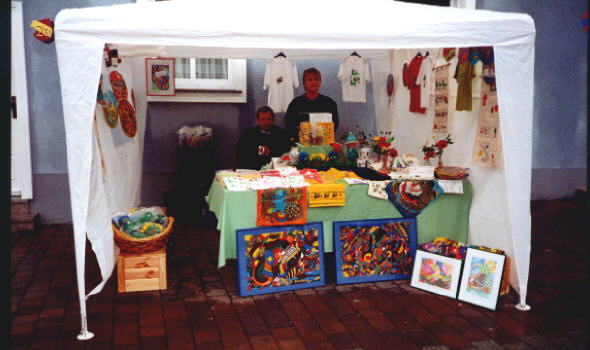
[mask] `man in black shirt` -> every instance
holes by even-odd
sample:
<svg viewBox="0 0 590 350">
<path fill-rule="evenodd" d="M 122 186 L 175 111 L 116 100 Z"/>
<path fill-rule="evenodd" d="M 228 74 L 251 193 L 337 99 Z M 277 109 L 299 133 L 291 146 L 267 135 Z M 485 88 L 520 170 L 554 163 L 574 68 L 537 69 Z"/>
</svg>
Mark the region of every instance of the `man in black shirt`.
<svg viewBox="0 0 590 350">
<path fill-rule="evenodd" d="M 332 120 L 334 123 L 334 131 L 338 128 L 339 122 L 337 106 L 334 100 L 327 96 L 320 94 L 319 91 L 321 84 L 321 73 L 315 68 L 309 68 L 303 72 L 303 83 L 305 90 L 305 94 L 297 97 L 292 100 L 288 107 L 285 119 L 287 131 L 292 139 L 297 141 L 299 134 L 299 123 L 309 121 L 309 113 L 318 113 L 327 112 L 332 114 Z"/>
<path fill-rule="evenodd" d="M 270 107 L 265 106 L 258 109 L 256 113 L 256 118 L 257 126 L 247 129 L 241 136 L 238 142 L 237 151 L 237 158 L 238 168 L 259 170 L 264 165 L 270 162 L 272 157 L 278 157 L 290 150 L 289 136 L 284 129 L 274 125 L 274 112 Z"/>
</svg>

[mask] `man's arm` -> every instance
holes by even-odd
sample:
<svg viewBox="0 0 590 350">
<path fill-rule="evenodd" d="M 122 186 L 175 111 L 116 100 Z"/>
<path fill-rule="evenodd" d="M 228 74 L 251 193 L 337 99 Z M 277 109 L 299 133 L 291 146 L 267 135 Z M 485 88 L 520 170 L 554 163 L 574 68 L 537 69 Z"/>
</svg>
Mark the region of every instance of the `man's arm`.
<svg viewBox="0 0 590 350">
<path fill-rule="evenodd" d="M 332 112 L 332 120 L 334 124 L 334 128 L 335 132 L 338 128 L 339 124 L 339 117 L 338 113 L 337 106 L 336 102 L 332 99 L 331 98 L 332 105 L 333 105 L 331 109 L 332 109 L 331 114 Z"/>
<path fill-rule="evenodd" d="M 287 133 L 289 138 L 293 138 L 294 140 L 298 140 L 298 114 L 296 106 L 295 99 L 289 103 L 285 117 L 285 125 Z"/>
</svg>

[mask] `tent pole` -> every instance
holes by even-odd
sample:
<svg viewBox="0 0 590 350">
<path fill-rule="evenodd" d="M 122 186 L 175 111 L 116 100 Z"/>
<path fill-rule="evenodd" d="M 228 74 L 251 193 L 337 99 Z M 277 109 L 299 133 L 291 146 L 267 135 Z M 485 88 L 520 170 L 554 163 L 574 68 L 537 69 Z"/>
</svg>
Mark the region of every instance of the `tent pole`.
<svg viewBox="0 0 590 350">
<path fill-rule="evenodd" d="M 87 329 L 87 316 L 85 312 L 81 314 L 81 331 L 79 335 L 77 337 L 78 340 L 83 341 L 92 339 L 95 335 Z"/>
<path fill-rule="evenodd" d="M 519 296 L 520 299 L 518 304 L 515 305 L 515 308 L 520 311 L 530 311 L 531 309 L 530 305 L 526 304 L 526 300 L 527 288 L 526 284 L 522 285 L 520 285 Z"/>
</svg>

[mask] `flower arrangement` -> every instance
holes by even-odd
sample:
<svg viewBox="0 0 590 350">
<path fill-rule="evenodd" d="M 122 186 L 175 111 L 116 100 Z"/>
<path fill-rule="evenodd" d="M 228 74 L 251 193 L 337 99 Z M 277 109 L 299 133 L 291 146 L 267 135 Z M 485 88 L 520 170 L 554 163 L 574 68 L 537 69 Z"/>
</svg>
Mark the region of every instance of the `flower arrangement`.
<svg viewBox="0 0 590 350">
<path fill-rule="evenodd" d="M 429 145 L 427 140 L 422 147 L 422 151 L 424 154 L 424 159 L 427 164 L 430 164 L 430 159 L 433 158 L 438 157 L 438 165 L 442 167 L 442 160 L 441 162 L 443 152 L 445 148 L 449 145 L 454 143 L 449 133 L 446 138 L 439 140 L 434 136 L 433 137 L 434 143 Z"/>
<path fill-rule="evenodd" d="M 381 136 L 376 136 L 371 139 L 371 146 L 374 152 L 379 155 L 386 154 L 395 149 L 396 148 L 390 148 L 392 143 L 394 139 L 394 136 L 389 136 L 391 135 L 391 131 L 385 133 L 381 132 Z M 397 155 L 397 151 L 395 151 L 395 155 Z"/>
</svg>

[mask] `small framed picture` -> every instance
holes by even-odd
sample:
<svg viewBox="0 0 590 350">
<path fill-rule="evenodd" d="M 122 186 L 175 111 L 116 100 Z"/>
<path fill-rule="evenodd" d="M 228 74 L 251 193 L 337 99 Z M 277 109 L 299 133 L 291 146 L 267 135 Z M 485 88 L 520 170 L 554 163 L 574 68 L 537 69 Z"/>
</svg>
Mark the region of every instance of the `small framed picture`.
<svg viewBox="0 0 590 350">
<path fill-rule="evenodd" d="M 417 227 L 415 218 L 392 218 L 385 219 L 346 221 L 338 221 L 333 223 L 334 241 L 334 249 L 336 261 L 336 284 L 345 284 L 404 279 L 409 279 L 412 265 L 417 246 Z"/>
<path fill-rule="evenodd" d="M 245 229 L 237 230 L 237 251 L 238 283 L 240 296 L 247 296 L 279 292 L 298 289 L 317 287 L 325 285 L 323 230 L 323 224 L 319 222 L 299 225 Z"/>
<path fill-rule="evenodd" d="M 463 268 L 461 284 L 460 283 L 458 299 L 470 303 L 490 309 L 495 310 L 497 305 L 506 256 L 471 248 L 468 248 Z"/>
<path fill-rule="evenodd" d="M 146 92 L 147 96 L 176 96 L 175 85 L 175 58 L 146 58 Z"/>
<path fill-rule="evenodd" d="M 415 258 L 411 281 L 411 286 L 420 289 L 455 299 L 457 296 L 457 292 L 460 279 L 462 260 L 418 250 Z"/>
</svg>

